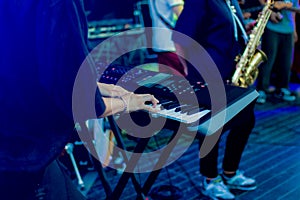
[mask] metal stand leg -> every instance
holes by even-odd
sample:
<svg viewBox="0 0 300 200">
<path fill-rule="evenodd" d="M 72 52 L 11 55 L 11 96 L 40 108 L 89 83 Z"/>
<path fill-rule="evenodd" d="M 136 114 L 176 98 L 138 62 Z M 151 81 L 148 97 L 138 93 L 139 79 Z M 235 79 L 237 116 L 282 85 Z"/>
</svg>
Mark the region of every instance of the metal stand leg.
<svg viewBox="0 0 300 200">
<path fill-rule="evenodd" d="M 70 158 L 76 174 L 76 176 L 78 180 L 78 184 L 80 187 L 80 189 L 84 189 L 85 185 L 84 187 L 84 183 L 81 176 L 75 160 L 73 153 L 74 145 L 72 143 L 68 143 L 65 147 L 66 152 L 69 154 Z"/>
<path fill-rule="evenodd" d="M 99 176 L 106 194 L 106 197 L 110 196 L 112 192 L 112 189 L 108 181 L 102 165 L 97 158 L 96 158 L 92 155 L 97 155 L 97 152 L 94 145 L 94 141 L 93 134 L 88 128 L 85 123 L 83 124 L 78 125 L 77 130 L 80 135 L 80 137 L 85 144 L 86 148 L 88 148 L 92 158 L 93 164 Z"/>
</svg>

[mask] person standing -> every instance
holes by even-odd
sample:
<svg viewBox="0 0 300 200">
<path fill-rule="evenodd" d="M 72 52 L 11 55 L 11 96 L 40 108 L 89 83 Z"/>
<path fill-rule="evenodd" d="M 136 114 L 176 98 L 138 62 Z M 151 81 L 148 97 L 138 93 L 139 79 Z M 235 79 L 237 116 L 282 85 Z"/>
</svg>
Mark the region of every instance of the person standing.
<svg viewBox="0 0 300 200">
<path fill-rule="evenodd" d="M 153 51 L 157 54 L 158 58 L 159 70 L 160 72 L 171 73 L 178 75 L 182 74 L 186 74 L 183 67 L 178 57 L 175 53 L 175 46 L 171 38 L 172 36 L 172 31 L 175 26 L 176 22 L 182 11 L 184 7 L 184 0 L 149 0 L 150 15 L 152 20 L 152 27 L 154 27 L 152 30 L 152 45 Z"/>
<path fill-rule="evenodd" d="M 243 17 L 237 0 L 190 0 L 185 2 L 185 7 L 176 24 L 175 30 L 188 36 L 195 40 L 205 49 L 216 65 L 222 78 L 223 83 L 226 84 L 231 78 L 235 69 L 235 58 L 244 49 L 247 36 L 243 23 Z M 255 179 L 247 177 L 244 174 L 239 168 L 239 164 L 244 150 L 255 123 L 254 109 L 255 101 L 253 101 L 224 126 L 223 131 L 229 130 L 223 162 L 223 170 L 219 176 L 218 164 L 219 138 L 208 154 L 204 156 L 200 156 L 200 173 L 204 176 L 201 186 L 201 191 L 203 195 L 208 196 L 213 199 L 233 199 L 236 197 L 230 191 L 230 189 L 249 190 L 253 190 L 257 188 Z M 183 52 L 187 60 L 191 60 L 200 58 L 193 44 L 176 33 L 172 37 L 176 45 L 178 51 Z M 215 77 L 215 73 L 210 73 L 209 65 L 200 65 L 202 66 L 193 66 L 187 63 L 182 64 L 188 68 L 187 80 L 204 81 L 202 76 L 196 72 L 206 70 L 210 76 Z M 214 134 L 207 136 L 200 132 L 200 147 L 204 140 L 213 140 Z M 197 67 L 204 67 L 200 70 L 197 70 Z"/>
<path fill-rule="evenodd" d="M 270 93 L 269 88 L 272 81 L 275 87 L 275 92 L 274 96 L 284 101 L 295 101 L 296 97 L 289 89 L 290 76 L 292 63 L 293 61 L 294 44 L 298 39 L 297 30 L 296 32 L 295 14 L 288 10 L 284 9 L 278 11 L 273 11 L 268 22 L 263 34 L 262 39 L 262 43 L 261 47 L 262 51 L 267 55 L 268 60 L 259 67 L 259 73 L 256 87 L 260 95 L 256 102 L 261 104 L 265 103 L 267 99 L 267 94 Z M 299 7 L 298 0 L 288 0 L 288 1 L 281 2 L 294 7 Z M 266 0 L 260 0 L 261 4 L 264 5 Z M 274 78 L 271 77 L 274 75 Z"/>
</svg>

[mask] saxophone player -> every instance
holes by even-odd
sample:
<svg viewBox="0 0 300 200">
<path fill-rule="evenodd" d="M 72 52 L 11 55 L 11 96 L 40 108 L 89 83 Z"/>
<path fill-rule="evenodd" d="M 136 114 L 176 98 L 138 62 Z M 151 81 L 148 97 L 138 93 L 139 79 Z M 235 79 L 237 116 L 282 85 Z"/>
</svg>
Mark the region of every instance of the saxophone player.
<svg viewBox="0 0 300 200">
<path fill-rule="evenodd" d="M 267 24 L 264 33 L 262 37 L 262 44 L 261 48 L 268 58 L 268 60 L 260 66 L 260 72 L 258 76 L 257 83 L 257 89 L 260 95 L 256 102 L 261 104 L 266 103 L 267 97 L 270 92 L 269 88 L 271 84 L 275 86 L 275 92 L 274 97 L 284 101 L 288 101 L 291 102 L 296 100 L 296 96 L 289 90 L 289 85 L 290 77 L 293 55 L 294 47 L 294 43 L 298 41 L 298 36 L 296 30 L 295 15 L 296 14 L 288 10 L 284 9 L 284 4 L 288 7 L 292 6 L 298 8 L 299 6 L 298 0 L 291 0 L 287 1 L 281 2 L 276 1 L 275 4 L 280 3 L 282 10 L 277 11 L 273 11 Z M 263 4 L 265 3 L 265 0 L 258 0 Z M 273 81 L 270 77 L 274 77 Z"/>
<path fill-rule="evenodd" d="M 225 84 L 231 78 L 232 74 L 235 69 L 235 58 L 243 49 L 247 40 L 247 35 L 244 27 L 242 14 L 237 0 L 190 0 L 185 2 L 185 7 L 176 24 L 175 30 L 189 36 L 199 43 L 209 54 L 215 63 Z M 200 159 L 200 172 L 204 177 L 202 183 L 199 183 L 202 194 L 213 199 L 234 199 L 234 195 L 230 191 L 231 188 L 242 190 L 252 190 L 256 189 L 256 181 L 252 178 L 246 177 L 239 168 L 239 164 L 242 157 L 243 150 L 246 146 L 248 138 L 255 124 L 254 108 L 255 102 L 254 101 L 246 107 L 225 126 L 224 130 L 230 130 L 227 138 L 226 149 L 223 160 L 222 170 L 219 174 L 218 165 L 218 141 L 214 146 L 210 152 L 204 157 Z M 195 50 L 193 45 L 180 38 L 177 34 L 173 34 L 173 38 L 178 52 L 183 52 L 186 57 L 191 59 L 200 57 L 194 54 Z M 193 68 L 190 64 L 182 60 L 183 64 L 187 69 L 188 73 L 187 78 L 194 81 L 203 81 L 201 76 L 197 76 L 197 70 Z M 207 67 L 208 72 L 210 66 L 198 66 L 201 67 Z M 204 139 L 200 138 L 200 146 Z"/>
</svg>

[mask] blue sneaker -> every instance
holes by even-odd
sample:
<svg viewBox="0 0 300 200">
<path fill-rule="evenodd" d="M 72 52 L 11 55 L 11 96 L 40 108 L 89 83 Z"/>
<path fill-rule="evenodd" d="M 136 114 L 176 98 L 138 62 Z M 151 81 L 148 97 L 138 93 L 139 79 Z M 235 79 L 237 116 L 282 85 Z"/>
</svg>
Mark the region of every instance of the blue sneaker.
<svg viewBox="0 0 300 200">
<path fill-rule="evenodd" d="M 275 93 L 275 97 L 284 101 L 286 101 L 291 102 L 296 100 L 296 96 L 289 90 L 286 88 L 281 88 L 280 90 Z"/>
<path fill-rule="evenodd" d="M 236 175 L 230 178 L 226 177 L 223 173 L 222 176 L 223 180 L 226 186 L 230 189 L 236 189 L 246 191 L 255 190 L 257 187 L 256 182 L 254 179 L 244 176 L 243 172 L 238 170 L 236 173 Z"/>
<path fill-rule="evenodd" d="M 267 103 L 266 102 L 267 96 L 265 92 L 261 90 L 258 91 L 259 95 L 257 99 L 256 103 L 261 104 Z"/>
<path fill-rule="evenodd" d="M 232 194 L 224 183 L 221 177 L 222 176 L 219 176 L 214 179 L 212 179 L 208 184 L 205 177 L 204 179 L 203 179 L 201 187 L 201 193 L 205 196 L 209 197 L 214 200 L 220 200 L 218 199 L 228 200 L 235 199 L 235 196 Z"/>
</svg>

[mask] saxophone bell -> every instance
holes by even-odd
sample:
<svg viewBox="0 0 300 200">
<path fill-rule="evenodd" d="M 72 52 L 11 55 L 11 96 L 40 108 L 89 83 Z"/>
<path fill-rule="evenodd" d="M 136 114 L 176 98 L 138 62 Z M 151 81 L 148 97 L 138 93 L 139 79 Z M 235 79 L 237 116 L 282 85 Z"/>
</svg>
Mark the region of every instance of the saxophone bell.
<svg viewBox="0 0 300 200">
<path fill-rule="evenodd" d="M 248 67 L 243 69 L 244 70 L 245 70 L 239 78 L 237 86 L 244 87 L 248 87 L 248 86 L 253 84 L 257 78 L 259 71 L 258 66 L 260 66 L 260 64 L 266 61 L 267 61 L 267 57 L 265 53 L 261 50 L 260 49 L 256 49 L 256 53 L 254 54 L 249 62 Z"/>
</svg>

